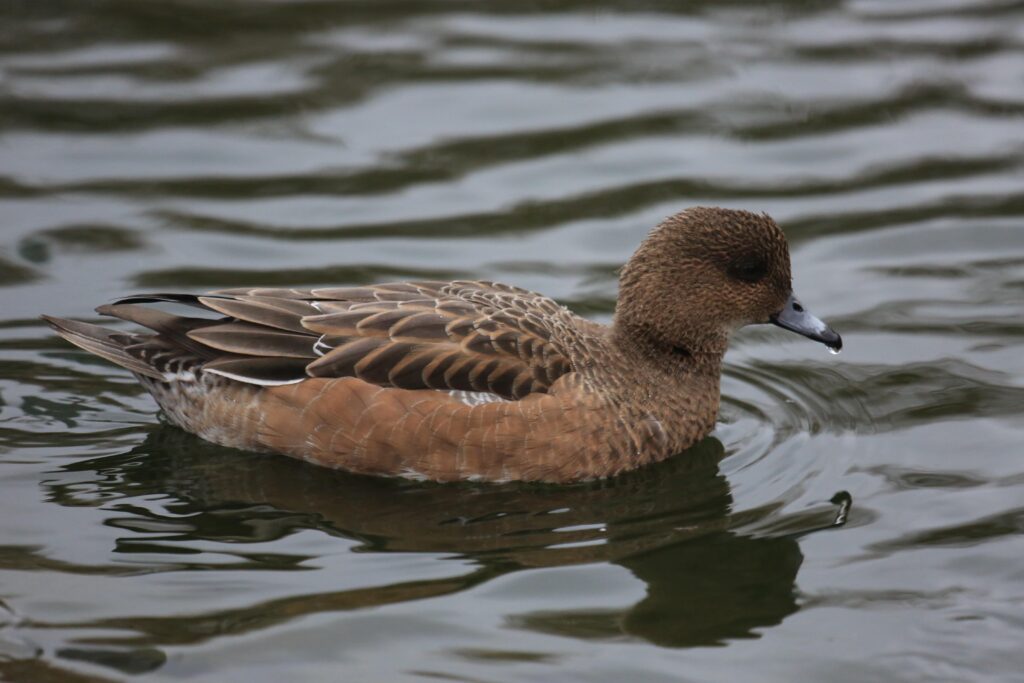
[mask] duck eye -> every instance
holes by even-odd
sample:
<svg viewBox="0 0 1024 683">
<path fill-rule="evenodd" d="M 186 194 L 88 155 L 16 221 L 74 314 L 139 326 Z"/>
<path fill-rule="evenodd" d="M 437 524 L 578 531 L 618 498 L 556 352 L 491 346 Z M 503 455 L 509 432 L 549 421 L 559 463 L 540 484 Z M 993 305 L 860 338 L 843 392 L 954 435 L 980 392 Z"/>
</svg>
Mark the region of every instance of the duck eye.
<svg viewBox="0 0 1024 683">
<path fill-rule="evenodd" d="M 749 257 L 736 260 L 728 266 L 728 272 L 729 276 L 745 282 L 752 283 L 759 281 L 767 274 L 767 264 L 764 259 L 756 257 Z"/>
</svg>

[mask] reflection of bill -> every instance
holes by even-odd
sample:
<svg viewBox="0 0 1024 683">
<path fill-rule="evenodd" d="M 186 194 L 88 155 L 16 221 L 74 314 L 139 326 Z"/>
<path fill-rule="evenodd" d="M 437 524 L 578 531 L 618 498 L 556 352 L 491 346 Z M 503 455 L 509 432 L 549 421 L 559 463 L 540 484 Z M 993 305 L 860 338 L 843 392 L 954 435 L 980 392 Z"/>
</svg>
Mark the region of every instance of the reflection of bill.
<svg viewBox="0 0 1024 683">
<path fill-rule="evenodd" d="M 233 623 L 238 632 L 257 630 L 307 614 L 370 607 L 455 593 L 516 570 L 609 561 L 627 568 L 646 584 L 647 596 L 632 608 L 578 612 L 543 611 L 509 616 L 512 625 L 547 633 L 587 638 L 635 636 L 666 646 L 698 645 L 751 636 L 755 628 L 774 625 L 796 610 L 795 577 L 803 559 L 796 538 L 816 524 L 810 517 L 798 523 L 744 519 L 742 530 L 730 529 L 740 522 L 730 514 L 731 496 L 727 480 L 717 470 L 724 448 L 711 437 L 681 456 L 613 480 L 568 486 L 435 484 L 362 477 L 310 467 L 287 459 L 231 452 L 172 429 L 159 429 L 132 453 L 73 464 L 65 485 L 60 474 L 47 482 L 53 500 L 65 505 L 85 504 L 82 471 L 96 472 L 88 501 L 98 493 L 110 498 L 158 493 L 171 496 L 176 527 L 191 527 L 161 540 L 170 557 L 208 541 L 268 542 L 308 528 L 357 540 L 368 551 L 454 553 L 472 559 L 477 568 L 465 575 L 277 599 L 242 608 L 188 616 L 187 630 L 203 640 L 197 622 L 209 620 L 223 636 L 223 625 Z M 154 554 L 154 539 L 120 538 L 119 552 Z M 153 620 L 154 631 L 144 642 L 159 647 L 179 616 Z M 273 569 L 295 568 L 282 558 Z"/>
</svg>

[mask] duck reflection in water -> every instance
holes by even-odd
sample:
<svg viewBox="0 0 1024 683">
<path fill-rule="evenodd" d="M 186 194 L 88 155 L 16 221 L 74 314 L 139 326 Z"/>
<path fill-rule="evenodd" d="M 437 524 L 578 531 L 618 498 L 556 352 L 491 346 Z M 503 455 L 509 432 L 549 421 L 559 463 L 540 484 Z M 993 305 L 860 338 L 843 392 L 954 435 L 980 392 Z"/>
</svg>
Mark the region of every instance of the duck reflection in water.
<svg viewBox="0 0 1024 683">
<path fill-rule="evenodd" d="M 138 635 L 105 641 L 109 644 L 158 647 L 265 628 L 311 614 L 379 606 L 455 593 L 522 569 L 609 562 L 625 567 L 646 584 L 646 597 L 630 608 L 581 612 L 555 610 L 507 615 L 510 626 L 579 638 L 639 637 L 662 646 L 680 647 L 715 644 L 731 639 L 755 637 L 755 630 L 774 625 L 798 609 L 794 581 L 803 558 L 796 538 L 823 525 L 821 517 L 835 511 L 773 522 L 786 533 L 772 533 L 750 514 L 732 515 L 730 486 L 717 466 L 725 451 L 717 438 L 706 438 L 687 455 L 612 480 L 567 486 L 513 483 L 505 485 L 437 484 L 365 477 L 311 468 L 290 460 L 226 450 L 171 428 L 158 428 L 142 445 L 123 455 L 86 460 L 65 467 L 46 483 L 53 501 L 63 505 L 94 505 L 98 494 L 106 500 L 152 494 L 172 497 L 165 507 L 180 531 L 118 540 L 117 553 L 166 553 L 171 569 L 238 570 L 239 564 L 180 565 L 183 555 L 194 542 L 267 542 L 310 529 L 360 542 L 361 551 L 448 553 L 471 559 L 476 569 L 463 575 L 276 599 L 241 608 L 144 620 L 112 618 L 90 627 L 126 628 Z M 301 563 L 315 558 L 270 555 L 253 559 L 244 569 L 309 569 Z M 137 525 L 109 518 L 108 525 L 131 529 Z M 158 515 L 151 509 L 129 508 L 132 515 Z M 749 531 L 751 522 L 763 526 L 760 532 Z"/>
</svg>

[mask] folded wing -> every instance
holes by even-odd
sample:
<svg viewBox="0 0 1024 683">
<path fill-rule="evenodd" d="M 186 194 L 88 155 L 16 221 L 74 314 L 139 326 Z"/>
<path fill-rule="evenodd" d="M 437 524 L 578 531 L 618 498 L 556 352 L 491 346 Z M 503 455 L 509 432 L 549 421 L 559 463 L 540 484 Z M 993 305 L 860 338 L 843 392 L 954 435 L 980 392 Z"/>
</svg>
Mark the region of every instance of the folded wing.
<svg viewBox="0 0 1024 683">
<path fill-rule="evenodd" d="M 533 292 L 489 282 L 419 282 L 305 290 L 260 288 L 222 290 L 203 295 L 161 294 L 131 297 L 97 310 L 102 313 L 137 322 L 157 332 L 151 343 L 165 349 L 170 345 L 194 360 L 189 366 L 239 381 L 265 385 L 293 383 L 309 377 L 355 377 L 374 384 L 401 388 L 487 392 L 510 400 L 547 390 L 556 379 L 572 369 L 566 342 L 577 323 L 586 324 L 554 301 Z M 215 319 L 174 316 L 144 305 L 164 301 L 191 305 L 225 317 Z M 133 356 L 151 355 L 142 341 Z"/>
</svg>

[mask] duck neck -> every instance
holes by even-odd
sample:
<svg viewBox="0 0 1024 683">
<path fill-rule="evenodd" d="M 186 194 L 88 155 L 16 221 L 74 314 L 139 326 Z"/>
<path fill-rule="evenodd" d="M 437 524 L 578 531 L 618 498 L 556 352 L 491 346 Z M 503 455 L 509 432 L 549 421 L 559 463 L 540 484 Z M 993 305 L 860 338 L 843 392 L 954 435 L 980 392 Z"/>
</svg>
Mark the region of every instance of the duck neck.
<svg viewBox="0 0 1024 683">
<path fill-rule="evenodd" d="M 617 320 L 609 336 L 615 352 L 622 361 L 613 365 L 620 369 L 615 377 L 610 377 L 606 391 L 614 397 L 613 401 L 625 423 L 639 430 L 643 425 L 651 429 L 659 448 L 637 447 L 655 460 L 667 457 L 688 447 L 713 429 L 717 418 L 720 396 L 720 370 L 726 342 L 725 333 L 720 340 L 706 340 L 701 344 L 666 343 L 658 336 L 643 328 L 629 328 Z"/>
<path fill-rule="evenodd" d="M 643 324 L 638 324 L 626 317 L 617 316 L 612 329 L 611 338 L 616 349 L 631 360 L 644 366 L 667 370 L 674 375 L 691 381 L 694 376 L 709 376 L 718 377 L 728 341 L 725 331 L 700 334 L 683 334 L 673 335 L 673 341 L 667 341 L 657 330 Z"/>
</svg>

